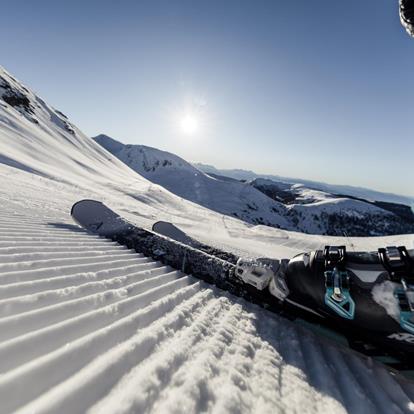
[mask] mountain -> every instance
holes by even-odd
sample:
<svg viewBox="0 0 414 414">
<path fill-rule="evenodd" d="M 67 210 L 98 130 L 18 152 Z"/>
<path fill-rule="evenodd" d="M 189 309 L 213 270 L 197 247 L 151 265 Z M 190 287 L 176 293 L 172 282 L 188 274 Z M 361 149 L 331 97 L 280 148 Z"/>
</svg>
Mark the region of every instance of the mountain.
<svg viewBox="0 0 414 414">
<path fill-rule="evenodd" d="M 170 219 L 172 214 L 177 216 L 176 221 L 182 221 L 179 217 L 189 217 L 210 227 L 211 222 L 222 223 L 222 218 L 207 210 L 189 203 L 183 203 L 180 198 L 161 187 L 155 185 L 132 170 L 75 126 L 62 112 L 54 108 L 16 79 L 4 69 L 0 67 L 0 169 L 2 177 L 17 176 L 25 183 L 30 182 L 30 194 L 34 200 L 39 192 L 53 203 L 54 198 L 60 197 L 59 202 L 64 203 L 66 211 L 70 211 L 70 205 L 81 198 L 97 198 L 108 203 L 129 215 L 131 220 L 139 220 L 140 225 L 149 227 L 158 219 Z M 138 215 L 130 212 L 138 210 Z M 3 185 L 8 179 L 4 178 Z M 28 182 L 25 177 L 30 178 Z"/>
<path fill-rule="evenodd" d="M 224 179 L 214 178 L 202 172 L 183 159 L 173 154 L 150 147 L 141 145 L 125 145 L 105 135 L 99 135 L 93 139 L 139 174 L 151 181 L 162 186 L 180 197 L 225 215 L 231 215 L 253 224 L 264 224 L 287 229 L 294 229 L 286 216 L 286 210 L 283 204 L 271 199 L 250 185 L 236 180 L 231 181 Z"/>
<path fill-rule="evenodd" d="M 142 179 L 131 171 L 122 163 L 85 135 L 74 125 L 70 122 L 66 116 L 46 103 L 2 68 L 0 68 L 0 122 L 1 132 L 0 163 L 53 180 L 68 184 L 83 185 L 87 188 L 93 181 L 99 188 L 101 184 L 112 182 L 112 186 L 130 181 Z"/>
<path fill-rule="evenodd" d="M 403 196 L 395 194 L 381 192 L 374 190 L 364 188 L 345 185 L 339 185 L 331 184 L 298 178 L 284 177 L 276 175 L 258 174 L 252 171 L 240 169 L 218 169 L 211 165 L 200 163 L 192 163 L 195 167 L 208 174 L 220 175 L 239 180 L 250 181 L 261 178 L 270 180 L 276 182 L 281 182 L 289 184 L 301 184 L 310 189 L 317 190 L 333 194 L 341 194 L 348 196 L 355 197 L 371 201 L 380 201 L 401 204 L 414 207 L 414 197 Z"/>
<path fill-rule="evenodd" d="M 235 217 L 252 224 L 262 224 L 274 227 L 314 234 L 366 236 L 408 233 L 414 232 L 414 216 L 412 223 L 400 217 L 394 210 L 359 199 L 334 195 L 326 192 L 308 188 L 303 185 L 258 178 L 252 181 L 241 181 L 235 178 L 220 175 L 210 168 L 206 174 L 188 162 L 176 155 L 150 147 L 141 145 L 126 145 L 102 134 L 92 138 L 135 171 L 152 182 L 162 186 L 178 196 L 225 215 Z M 238 174 L 247 177 L 249 172 Z"/>
<path fill-rule="evenodd" d="M 392 226 L 397 232 L 411 232 L 414 228 L 414 213 L 410 207 L 402 204 L 379 201 L 371 201 L 351 196 L 334 194 L 328 193 L 324 191 L 308 188 L 302 184 L 291 184 L 284 182 L 278 182 L 267 179 L 259 178 L 250 182 L 250 184 L 271 198 L 289 205 L 296 209 L 296 211 L 307 211 L 302 208 L 294 205 L 307 205 L 308 211 L 317 209 L 321 205 L 330 205 L 330 210 L 326 210 L 323 214 L 328 222 L 328 234 L 335 234 L 335 228 L 341 227 L 344 233 L 355 234 L 355 233 L 364 234 L 364 230 L 368 227 L 372 229 L 377 228 L 380 234 L 388 231 L 384 228 L 381 232 L 378 227 L 382 219 L 383 225 L 388 227 Z M 370 209 L 370 205 L 392 213 L 385 221 L 381 216 L 383 215 L 377 210 Z M 310 222 L 320 226 L 321 216 L 313 214 L 313 217 L 304 217 Z M 347 208 L 348 212 L 353 211 L 359 214 L 343 214 Z M 370 222 L 374 218 L 378 221 L 373 226 Z M 370 213 L 368 216 L 364 214 L 361 216 L 357 216 L 365 211 Z M 338 211 L 334 206 L 341 207 Z"/>
</svg>

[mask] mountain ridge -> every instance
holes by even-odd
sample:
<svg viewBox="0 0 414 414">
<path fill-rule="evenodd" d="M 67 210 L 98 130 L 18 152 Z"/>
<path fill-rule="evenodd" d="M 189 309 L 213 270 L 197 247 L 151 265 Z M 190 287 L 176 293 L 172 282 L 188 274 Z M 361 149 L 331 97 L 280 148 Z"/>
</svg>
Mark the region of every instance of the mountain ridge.
<svg viewBox="0 0 414 414">
<path fill-rule="evenodd" d="M 355 236 L 370 236 L 409 232 L 414 231 L 414 216 L 411 224 L 405 221 L 395 211 L 355 197 L 339 196 L 322 191 L 307 188 L 302 184 L 290 184 L 261 178 L 243 182 L 232 177 L 227 177 L 210 172 L 204 172 L 177 155 L 148 146 L 124 144 L 102 133 L 93 139 L 139 174 L 175 194 L 190 201 L 225 215 L 229 215 L 255 225 L 263 225 L 314 234 L 342 235 L 344 233 Z M 285 192 L 291 197 L 290 204 L 283 198 L 273 197 L 264 187 L 284 186 Z"/>
<path fill-rule="evenodd" d="M 287 177 L 271 174 L 262 174 L 249 170 L 234 168 L 236 169 L 223 169 L 217 168 L 212 165 L 198 162 L 192 162 L 192 164 L 205 173 L 210 173 L 225 176 L 236 179 L 250 181 L 258 178 L 269 179 L 273 181 L 293 184 L 297 183 L 305 185 L 310 188 L 317 190 L 340 194 L 344 194 L 348 196 L 359 197 L 373 201 L 377 201 L 394 202 L 407 205 L 414 209 L 414 196 L 401 195 L 388 192 L 383 192 L 363 187 L 339 184 L 333 184 L 322 182 L 298 178 Z"/>
</svg>

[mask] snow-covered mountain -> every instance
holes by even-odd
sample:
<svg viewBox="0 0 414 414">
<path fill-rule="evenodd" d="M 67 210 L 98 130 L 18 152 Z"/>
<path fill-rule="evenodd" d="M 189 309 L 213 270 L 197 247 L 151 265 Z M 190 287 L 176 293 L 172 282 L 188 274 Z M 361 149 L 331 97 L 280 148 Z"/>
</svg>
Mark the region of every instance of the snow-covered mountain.
<svg viewBox="0 0 414 414">
<path fill-rule="evenodd" d="M 321 191 L 333 194 L 342 194 L 348 196 L 360 198 L 371 201 L 381 201 L 406 205 L 414 208 L 414 197 L 405 196 L 389 193 L 385 193 L 378 191 L 365 188 L 346 185 L 329 184 L 300 178 L 284 177 L 276 175 L 262 174 L 258 174 L 250 170 L 236 169 L 218 169 L 211 165 L 200 163 L 192 163 L 196 168 L 208 174 L 228 177 L 239 180 L 252 181 L 256 179 L 267 179 L 273 182 L 289 184 L 292 185 L 297 184 L 301 184 L 307 188 Z"/>
<path fill-rule="evenodd" d="M 97 198 L 106 201 L 121 210 L 138 211 L 138 215 L 133 215 L 132 220 L 139 218 L 141 225 L 150 227 L 156 219 L 171 220 L 171 216 L 176 216 L 176 222 L 180 221 L 179 217 L 197 217 L 199 223 L 212 221 L 222 223 L 222 217 L 190 203 L 183 203 L 181 199 L 163 188 L 154 184 L 135 172 L 72 124 L 63 113 L 55 109 L 0 67 L 0 169 L 6 176 L 25 173 L 33 184 L 34 189 L 38 183 L 43 194 L 49 194 L 48 198 L 52 204 L 58 196 L 69 212 L 71 204 L 81 198 Z"/>
<path fill-rule="evenodd" d="M 64 183 L 78 185 L 83 184 L 88 188 L 92 181 L 99 186 L 111 182 L 113 186 L 119 183 L 143 179 L 134 174 L 122 163 L 85 135 L 75 126 L 71 123 L 63 113 L 53 108 L 0 67 L 0 122 L 1 132 L 0 163 L 10 166 Z"/>
<path fill-rule="evenodd" d="M 244 182 L 215 174 L 206 174 L 185 160 L 173 154 L 143 145 L 125 145 L 105 135 L 99 135 L 93 139 L 142 176 L 153 182 L 162 186 L 178 196 L 223 214 L 236 217 L 253 224 L 261 224 L 314 234 L 342 235 L 346 234 L 358 236 L 397 234 L 414 232 L 414 221 L 410 224 L 389 210 L 368 202 L 343 196 L 336 196 L 326 192 L 308 188 L 301 184 L 292 184 L 264 179 L 256 179 L 250 182 Z"/>
<path fill-rule="evenodd" d="M 141 145 L 125 145 L 105 135 L 99 135 L 93 139 L 135 171 L 152 182 L 160 185 L 177 195 L 185 199 L 220 213 L 236 217 L 253 224 L 264 224 L 287 229 L 294 229 L 286 216 L 286 210 L 283 204 L 271 199 L 250 185 L 237 181 L 222 180 L 218 178 L 213 178 L 199 170 L 183 159 L 173 154 L 150 147 Z"/>
<path fill-rule="evenodd" d="M 323 230 L 326 234 L 337 235 L 346 234 L 360 236 L 400 233 L 410 233 L 414 231 L 414 214 L 409 206 L 395 203 L 370 201 L 354 197 L 335 194 L 307 187 L 302 184 L 293 184 L 261 178 L 257 178 L 249 183 L 274 200 L 286 203 L 289 210 L 301 230 L 316 234 Z"/>
</svg>

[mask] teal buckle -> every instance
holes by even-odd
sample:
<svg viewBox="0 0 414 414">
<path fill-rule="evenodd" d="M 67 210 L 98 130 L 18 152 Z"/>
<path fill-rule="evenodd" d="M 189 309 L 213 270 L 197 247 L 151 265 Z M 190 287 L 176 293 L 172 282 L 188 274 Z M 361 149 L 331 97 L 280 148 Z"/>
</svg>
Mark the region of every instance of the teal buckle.
<svg viewBox="0 0 414 414">
<path fill-rule="evenodd" d="M 413 318 L 414 316 L 413 305 L 410 300 L 407 294 L 408 291 L 414 292 L 412 286 L 408 286 L 403 278 L 401 281 L 403 288 L 397 288 L 394 293 L 395 297 L 398 299 L 400 311 L 400 326 L 409 333 L 414 334 L 414 322 Z"/>
<path fill-rule="evenodd" d="M 340 316 L 346 319 L 353 320 L 355 315 L 355 303 L 352 298 L 349 289 L 349 277 L 347 271 L 340 271 L 336 268 L 332 271 L 325 271 L 325 285 L 326 289 L 325 296 L 325 304 Z"/>
</svg>

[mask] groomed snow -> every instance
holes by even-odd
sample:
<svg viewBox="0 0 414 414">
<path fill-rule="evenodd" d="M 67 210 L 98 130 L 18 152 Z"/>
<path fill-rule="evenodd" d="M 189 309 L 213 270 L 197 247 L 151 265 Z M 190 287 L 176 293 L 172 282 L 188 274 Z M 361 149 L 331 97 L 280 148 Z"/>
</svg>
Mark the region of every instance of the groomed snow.
<svg viewBox="0 0 414 414">
<path fill-rule="evenodd" d="M 0 412 L 37 413 L 216 413 L 327 413 L 406 413 L 414 411 L 414 385 L 398 376 L 392 375 L 379 365 L 348 351 L 342 351 L 298 326 L 264 310 L 107 240 L 86 233 L 73 224 L 58 201 L 40 209 L 36 197 L 26 198 L 20 190 L 20 196 L 2 193 L 0 231 Z"/>
</svg>

